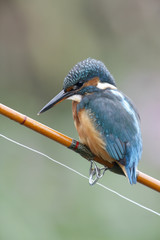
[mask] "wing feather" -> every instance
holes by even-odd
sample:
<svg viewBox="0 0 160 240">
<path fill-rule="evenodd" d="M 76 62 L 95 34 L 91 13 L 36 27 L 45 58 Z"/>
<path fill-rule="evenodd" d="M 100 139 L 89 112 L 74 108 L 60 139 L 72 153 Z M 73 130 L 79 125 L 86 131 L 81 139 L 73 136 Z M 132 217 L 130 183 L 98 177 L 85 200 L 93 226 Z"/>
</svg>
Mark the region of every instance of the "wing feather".
<svg viewBox="0 0 160 240">
<path fill-rule="evenodd" d="M 114 95 L 110 90 L 104 90 L 99 93 L 88 95 L 84 97 L 78 107 L 78 111 L 79 110 L 84 108 L 89 110 L 92 114 L 95 121 L 95 127 L 100 133 L 106 145 L 106 150 L 110 156 L 119 162 L 120 164 L 125 165 L 127 174 L 131 183 L 133 182 L 130 175 L 135 175 L 135 169 L 137 166 L 142 150 L 141 137 L 139 125 L 139 119 L 138 114 L 132 104 L 131 105 L 129 99 L 126 105 L 131 107 L 132 112 L 125 108 L 121 98 L 117 95 Z M 133 180 L 136 176 L 132 176 Z M 125 97 L 125 98 L 127 102 L 127 97 Z"/>
</svg>

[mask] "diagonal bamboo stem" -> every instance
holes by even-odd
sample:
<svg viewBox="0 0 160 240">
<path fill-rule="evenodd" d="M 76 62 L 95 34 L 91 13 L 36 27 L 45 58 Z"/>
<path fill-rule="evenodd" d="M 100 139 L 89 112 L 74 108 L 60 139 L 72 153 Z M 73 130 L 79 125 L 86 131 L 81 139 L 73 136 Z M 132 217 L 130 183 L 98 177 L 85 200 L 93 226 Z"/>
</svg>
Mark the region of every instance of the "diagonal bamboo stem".
<svg viewBox="0 0 160 240">
<path fill-rule="evenodd" d="M 45 125 L 40 123 L 39 122 L 20 113 L 2 104 L 0 104 L 0 113 L 5 116 L 37 132 L 61 144 L 78 153 L 88 160 L 93 160 L 105 166 L 107 166 L 112 172 L 112 169 L 115 173 L 117 170 L 115 169 L 118 167 L 98 157 L 93 155 L 91 151 L 85 146 L 77 141 L 53 129 L 52 129 Z M 137 171 L 137 181 L 142 184 L 159 192 L 160 192 L 160 181 L 145 174 L 139 171 Z"/>
</svg>

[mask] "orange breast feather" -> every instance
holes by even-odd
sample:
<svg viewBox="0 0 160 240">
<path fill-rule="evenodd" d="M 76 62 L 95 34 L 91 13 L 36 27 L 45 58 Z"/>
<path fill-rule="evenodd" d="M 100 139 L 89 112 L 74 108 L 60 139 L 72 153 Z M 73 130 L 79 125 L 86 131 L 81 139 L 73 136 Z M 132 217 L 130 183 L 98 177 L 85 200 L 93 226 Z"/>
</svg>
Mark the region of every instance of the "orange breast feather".
<svg viewBox="0 0 160 240">
<path fill-rule="evenodd" d="M 106 145 L 102 138 L 100 134 L 96 129 L 94 125 L 94 122 L 89 117 L 87 110 L 83 109 L 78 112 L 78 115 L 77 112 L 77 104 L 78 103 L 74 102 L 72 104 L 73 117 L 75 126 L 79 135 L 80 139 L 81 142 L 90 148 L 90 149 L 95 155 L 100 157 L 105 160 L 110 162 L 114 162 L 115 160 L 109 156 L 109 155 L 106 150 Z"/>
</svg>

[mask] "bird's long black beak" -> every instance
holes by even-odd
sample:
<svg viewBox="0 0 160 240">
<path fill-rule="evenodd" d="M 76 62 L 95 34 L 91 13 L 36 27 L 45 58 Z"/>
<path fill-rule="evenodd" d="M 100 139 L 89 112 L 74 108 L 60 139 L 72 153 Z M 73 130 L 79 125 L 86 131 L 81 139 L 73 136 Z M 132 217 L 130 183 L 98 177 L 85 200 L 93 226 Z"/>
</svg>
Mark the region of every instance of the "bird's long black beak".
<svg viewBox="0 0 160 240">
<path fill-rule="evenodd" d="M 48 103 L 42 108 L 38 114 L 38 115 L 46 111 L 52 107 L 56 104 L 66 99 L 74 94 L 74 92 L 66 92 L 63 90 L 58 94 Z"/>
</svg>

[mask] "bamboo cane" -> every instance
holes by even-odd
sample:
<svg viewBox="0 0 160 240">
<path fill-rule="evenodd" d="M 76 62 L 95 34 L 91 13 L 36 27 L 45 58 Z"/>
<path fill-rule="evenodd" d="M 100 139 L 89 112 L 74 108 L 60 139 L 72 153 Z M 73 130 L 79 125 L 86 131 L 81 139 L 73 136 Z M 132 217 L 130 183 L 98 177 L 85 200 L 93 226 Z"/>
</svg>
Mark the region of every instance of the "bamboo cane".
<svg viewBox="0 0 160 240">
<path fill-rule="evenodd" d="M 50 128 L 49 127 L 45 125 L 14 110 L 2 104 L 0 104 L 0 113 L 5 116 L 37 132 L 61 144 L 78 153 L 88 160 L 93 160 L 111 169 L 114 168 L 114 164 L 112 164 L 98 157 L 93 155 L 91 151 L 85 146 L 79 142 L 55 130 Z M 139 171 L 137 171 L 137 182 L 138 182 L 146 186 L 159 192 L 160 192 L 160 181 L 145 174 Z"/>
</svg>

